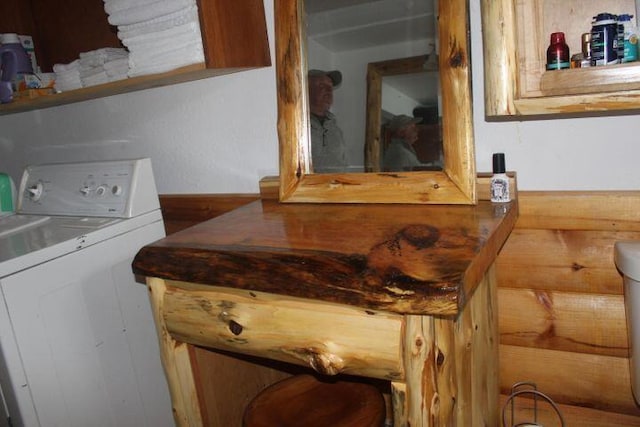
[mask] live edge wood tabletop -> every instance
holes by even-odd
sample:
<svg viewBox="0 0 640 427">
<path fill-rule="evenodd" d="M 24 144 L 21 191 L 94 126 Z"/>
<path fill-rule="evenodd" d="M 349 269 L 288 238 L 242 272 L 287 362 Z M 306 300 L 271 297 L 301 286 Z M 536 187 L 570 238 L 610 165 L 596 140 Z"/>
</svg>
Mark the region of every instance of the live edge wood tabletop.
<svg viewBox="0 0 640 427">
<path fill-rule="evenodd" d="M 284 204 L 269 200 L 260 200 L 213 219 L 171 235 L 140 250 L 133 263 L 134 272 L 147 278 L 176 420 L 180 426 L 240 426 L 243 406 L 267 384 L 248 381 L 241 371 L 235 376 L 222 366 L 204 368 L 203 347 L 221 355 L 236 355 L 261 361 L 310 367 L 322 375 L 354 375 L 388 383 L 394 426 L 499 426 L 498 347 L 496 284 L 493 262 L 517 220 L 517 201 L 501 204 L 480 201 L 477 205 L 400 205 Z M 233 385 L 215 386 L 225 378 L 237 379 Z M 235 394 L 214 391 L 216 387 L 236 390 Z M 211 372 L 214 379 L 204 380 L 200 372 Z"/>
</svg>

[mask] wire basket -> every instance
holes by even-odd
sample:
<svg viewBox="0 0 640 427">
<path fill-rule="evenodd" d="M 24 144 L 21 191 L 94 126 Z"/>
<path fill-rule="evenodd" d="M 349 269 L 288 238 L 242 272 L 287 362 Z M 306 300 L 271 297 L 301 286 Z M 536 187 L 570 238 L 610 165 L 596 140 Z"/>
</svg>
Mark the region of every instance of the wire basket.
<svg viewBox="0 0 640 427">
<path fill-rule="evenodd" d="M 553 409 L 557 415 L 561 426 L 565 427 L 565 422 L 558 407 L 552 399 L 543 393 L 537 390 L 535 383 L 529 382 L 518 382 L 512 386 L 510 395 L 502 408 L 502 427 L 544 427 L 538 423 L 538 402 L 542 399 L 541 403 L 546 401 Z M 515 398 L 519 396 L 524 396 L 529 394 L 529 397 L 533 397 L 533 420 L 517 423 L 515 423 Z M 506 419 L 507 413 L 507 409 L 510 405 L 511 419 L 509 425 Z"/>
</svg>

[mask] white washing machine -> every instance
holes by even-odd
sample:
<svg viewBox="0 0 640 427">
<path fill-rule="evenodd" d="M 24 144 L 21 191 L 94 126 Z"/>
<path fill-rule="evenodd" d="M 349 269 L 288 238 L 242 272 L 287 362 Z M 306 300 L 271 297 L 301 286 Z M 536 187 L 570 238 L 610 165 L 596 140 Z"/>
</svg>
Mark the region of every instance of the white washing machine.
<svg viewBox="0 0 640 427">
<path fill-rule="evenodd" d="M 161 365 L 158 341 L 146 286 L 134 280 L 131 268 L 132 258 L 142 246 L 164 237 L 164 228 L 149 158 L 118 161 L 39 165 L 26 168 L 19 187 L 16 214 L 0 217 L 0 384 L 9 421 L 3 425 L 24 426 L 92 427 L 97 426 L 174 426 L 168 387 Z"/>
</svg>

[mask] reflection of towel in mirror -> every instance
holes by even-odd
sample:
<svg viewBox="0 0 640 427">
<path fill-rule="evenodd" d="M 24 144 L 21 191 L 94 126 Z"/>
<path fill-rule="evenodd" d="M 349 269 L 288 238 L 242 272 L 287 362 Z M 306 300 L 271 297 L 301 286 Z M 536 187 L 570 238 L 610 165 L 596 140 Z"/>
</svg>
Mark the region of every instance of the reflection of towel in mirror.
<svg viewBox="0 0 640 427">
<path fill-rule="evenodd" d="M 170 14 L 146 21 L 136 23 L 129 25 L 124 25 L 118 26 L 118 37 L 120 40 L 129 39 L 144 35 L 157 33 L 187 24 L 191 23 L 198 22 L 198 11 L 195 5 Z"/>
<path fill-rule="evenodd" d="M 108 15 L 108 22 L 112 25 L 126 25 L 149 20 L 162 16 L 167 15 L 186 8 L 195 4 L 195 0 L 160 0 L 152 3 L 136 6 L 115 12 Z"/>
</svg>

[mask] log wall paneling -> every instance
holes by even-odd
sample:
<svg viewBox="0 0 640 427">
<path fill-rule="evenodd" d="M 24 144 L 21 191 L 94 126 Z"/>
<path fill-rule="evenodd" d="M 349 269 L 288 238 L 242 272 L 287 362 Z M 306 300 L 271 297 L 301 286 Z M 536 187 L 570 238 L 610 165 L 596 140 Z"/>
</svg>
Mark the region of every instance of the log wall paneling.
<svg viewBox="0 0 640 427">
<path fill-rule="evenodd" d="M 559 403 L 568 425 L 593 426 L 640 426 L 640 411 L 631 394 L 627 333 L 622 278 L 613 261 L 613 248 L 616 241 L 629 239 L 640 240 L 640 192 L 525 192 L 519 191 L 519 217 L 515 228 L 496 261 L 498 285 L 500 344 L 500 386 L 503 403 L 514 382 L 531 381 L 543 392 Z M 519 422 L 530 420 L 531 410 L 521 406 L 517 411 Z M 542 410 L 543 423 L 556 424 L 548 405 Z"/>
</svg>

